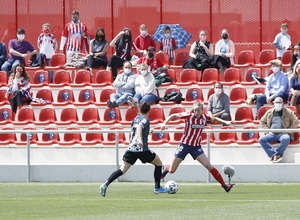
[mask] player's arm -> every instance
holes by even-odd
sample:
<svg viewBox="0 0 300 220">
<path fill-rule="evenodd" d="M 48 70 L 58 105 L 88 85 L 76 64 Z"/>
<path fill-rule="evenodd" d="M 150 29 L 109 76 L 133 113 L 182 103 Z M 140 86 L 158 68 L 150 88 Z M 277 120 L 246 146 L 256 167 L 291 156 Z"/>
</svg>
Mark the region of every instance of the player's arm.
<svg viewBox="0 0 300 220">
<path fill-rule="evenodd" d="M 175 114 L 173 114 L 168 117 L 163 123 L 161 127 L 161 130 L 164 130 L 165 129 L 168 122 L 175 118 L 181 118 L 179 113 Z"/>
<path fill-rule="evenodd" d="M 224 124 L 231 125 L 231 124 L 235 124 L 235 122 L 233 121 L 227 121 L 217 117 L 211 117 L 211 120 L 214 120 Z"/>
<path fill-rule="evenodd" d="M 138 140 L 138 144 L 140 148 L 143 148 L 143 144 L 142 131 L 142 126 L 140 123 L 137 127 L 137 132 Z"/>
</svg>

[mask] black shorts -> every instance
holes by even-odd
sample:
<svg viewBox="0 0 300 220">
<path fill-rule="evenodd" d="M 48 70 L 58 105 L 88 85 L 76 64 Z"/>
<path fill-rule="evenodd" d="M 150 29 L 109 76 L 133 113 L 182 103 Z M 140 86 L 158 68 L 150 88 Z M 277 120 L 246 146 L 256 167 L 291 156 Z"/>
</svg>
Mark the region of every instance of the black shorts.
<svg viewBox="0 0 300 220">
<path fill-rule="evenodd" d="M 132 165 L 136 162 L 137 159 L 140 159 L 142 163 L 149 163 L 153 161 L 155 159 L 156 155 L 153 151 L 150 150 L 141 152 L 135 152 L 129 151 L 127 150 L 123 156 L 123 161 L 124 161 Z"/>
</svg>

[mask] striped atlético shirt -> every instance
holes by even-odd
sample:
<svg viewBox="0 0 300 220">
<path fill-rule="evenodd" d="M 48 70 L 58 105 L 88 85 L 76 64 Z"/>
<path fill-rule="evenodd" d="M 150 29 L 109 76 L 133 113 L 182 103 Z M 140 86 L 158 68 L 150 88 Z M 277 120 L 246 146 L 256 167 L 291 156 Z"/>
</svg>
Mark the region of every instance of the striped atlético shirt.
<svg viewBox="0 0 300 220">
<path fill-rule="evenodd" d="M 191 146 L 200 146 L 201 144 L 202 136 L 202 132 L 208 120 L 211 120 L 211 117 L 206 114 L 201 114 L 201 116 L 199 119 L 194 116 L 196 115 L 192 112 L 184 112 L 180 114 L 180 117 L 185 120 L 185 130 L 180 142 Z"/>
<path fill-rule="evenodd" d="M 160 45 L 160 50 L 161 48 L 163 52 L 167 54 L 168 54 L 169 58 L 173 58 L 175 57 L 175 53 L 172 48 L 172 51 L 170 48 L 171 45 L 173 48 L 177 48 L 177 46 L 174 38 L 170 37 L 171 38 L 162 38 Z"/>
<path fill-rule="evenodd" d="M 126 60 L 127 54 L 127 48 L 129 44 L 128 43 L 127 41 L 124 45 L 122 54 L 121 54 L 120 58 L 124 60 Z M 130 51 L 134 50 L 137 51 L 138 49 L 135 43 L 133 41 L 131 45 L 131 50 Z"/>
<path fill-rule="evenodd" d="M 62 34 L 62 39 L 63 37 L 67 38 L 67 46 L 66 50 L 69 51 L 81 51 L 81 47 L 82 33 L 87 31 L 87 28 L 85 24 L 81 22 L 79 22 L 76 24 L 75 25 L 72 21 L 65 26 L 65 27 Z M 65 42 L 65 41 L 62 40 L 60 48 L 62 50 L 64 46 Z"/>
</svg>

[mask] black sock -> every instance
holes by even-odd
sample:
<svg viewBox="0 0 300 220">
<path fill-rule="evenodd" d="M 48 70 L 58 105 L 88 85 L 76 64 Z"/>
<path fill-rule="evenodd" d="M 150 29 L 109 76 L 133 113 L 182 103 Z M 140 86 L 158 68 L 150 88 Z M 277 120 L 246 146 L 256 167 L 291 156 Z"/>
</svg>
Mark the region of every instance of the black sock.
<svg viewBox="0 0 300 220">
<path fill-rule="evenodd" d="M 161 176 L 161 172 L 162 166 L 155 166 L 154 174 L 155 184 L 155 189 L 159 189 L 160 187 Z"/>
<path fill-rule="evenodd" d="M 105 183 L 106 187 L 107 186 L 116 179 L 120 176 L 123 175 L 122 171 L 119 169 L 117 170 L 111 174 Z"/>
</svg>

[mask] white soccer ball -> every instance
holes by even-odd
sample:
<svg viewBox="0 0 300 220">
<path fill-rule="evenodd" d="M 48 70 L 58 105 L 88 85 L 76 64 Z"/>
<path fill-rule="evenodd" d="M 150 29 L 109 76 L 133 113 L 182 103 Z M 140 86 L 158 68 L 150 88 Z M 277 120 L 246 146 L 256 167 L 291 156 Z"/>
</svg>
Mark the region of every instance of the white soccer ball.
<svg viewBox="0 0 300 220">
<path fill-rule="evenodd" d="M 233 167 L 230 165 L 223 165 L 222 169 L 224 173 L 225 174 L 231 177 L 235 174 L 235 171 L 234 167 Z"/>
<path fill-rule="evenodd" d="M 168 189 L 169 189 L 169 194 L 175 194 L 178 190 L 178 184 L 174 181 L 171 180 L 169 181 L 165 184 L 165 188 Z"/>
</svg>

